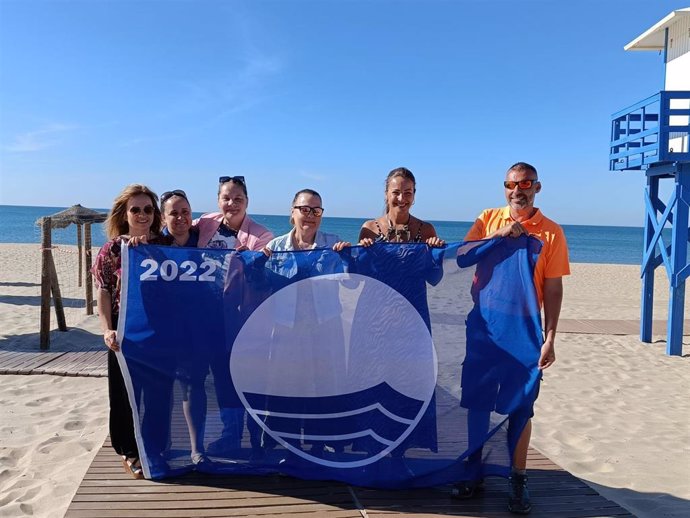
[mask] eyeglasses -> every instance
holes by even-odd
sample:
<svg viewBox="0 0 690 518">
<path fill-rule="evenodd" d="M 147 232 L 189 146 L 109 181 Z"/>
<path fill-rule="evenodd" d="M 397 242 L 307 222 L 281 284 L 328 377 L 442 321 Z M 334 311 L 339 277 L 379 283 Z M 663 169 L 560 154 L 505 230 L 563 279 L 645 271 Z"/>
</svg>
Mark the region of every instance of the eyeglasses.
<svg viewBox="0 0 690 518">
<path fill-rule="evenodd" d="M 233 182 L 238 182 L 246 186 L 245 177 L 243 176 L 223 176 L 219 177 L 219 183 L 222 184 L 232 181 Z"/>
<path fill-rule="evenodd" d="M 294 206 L 293 209 L 298 209 L 303 215 L 307 216 L 311 213 L 316 217 L 321 217 L 323 213 L 324 209 L 321 207 L 312 207 L 304 205 L 302 206 Z"/>
<path fill-rule="evenodd" d="M 517 186 L 521 190 L 526 190 L 532 188 L 535 184 L 540 182 L 536 179 L 526 179 L 528 180 L 514 181 L 504 181 L 504 187 L 509 190 L 513 190 Z"/>
<path fill-rule="evenodd" d="M 138 215 L 143 209 L 144 214 L 149 215 L 153 214 L 154 210 L 153 206 L 149 205 L 146 206 L 142 208 L 137 206 L 130 207 L 129 212 L 134 215 Z"/>
<path fill-rule="evenodd" d="M 167 200 L 174 196 L 179 196 L 187 200 L 187 196 L 185 192 L 183 190 L 175 189 L 177 190 L 168 191 L 163 193 L 160 197 L 161 204 L 165 203 Z"/>
</svg>

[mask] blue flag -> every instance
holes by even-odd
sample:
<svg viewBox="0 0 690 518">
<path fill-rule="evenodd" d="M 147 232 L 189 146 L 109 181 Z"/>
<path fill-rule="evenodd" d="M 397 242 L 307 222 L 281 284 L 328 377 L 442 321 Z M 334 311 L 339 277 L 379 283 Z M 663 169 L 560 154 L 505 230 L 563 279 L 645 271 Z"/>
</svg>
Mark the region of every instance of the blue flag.
<svg viewBox="0 0 690 518">
<path fill-rule="evenodd" d="M 532 277 L 541 244 L 537 239 L 525 237 L 453 244 L 439 250 L 420 244 L 376 244 L 368 248 L 275 252 L 270 258 L 256 252 L 137 245 L 123 254 L 122 316 L 117 330 L 122 352 L 118 354 L 134 412 L 135 431 L 146 478 L 177 476 L 193 469 L 210 473 L 237 474 L 282 473 L 307 479 L 337 480 L 356 485 L 383 488 L 425 487 L 492 475 L 508 476 L 514 444 L 531 413 L 539 382 L 538 358 L 542 340 L 540 314 Z"/>
</svg>

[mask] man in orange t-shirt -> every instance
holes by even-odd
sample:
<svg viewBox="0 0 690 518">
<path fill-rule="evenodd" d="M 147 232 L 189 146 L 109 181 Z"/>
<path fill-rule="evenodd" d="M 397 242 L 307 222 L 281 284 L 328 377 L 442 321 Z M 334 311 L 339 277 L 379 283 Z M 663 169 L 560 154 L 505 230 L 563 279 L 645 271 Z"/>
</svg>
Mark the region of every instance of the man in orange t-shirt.
<svg viewBox="0 0 690 518">
<path fill-rule="evenodd" d="M 505 196 L 508 203 L 507 207 L 483 210 L 465 237 L 465 242 L 500 237 L 517 237 L 523 234 L 535 236 L 544 243 L 535 267 L 534 281 L 540 306 L 544 307 L 544 339 L 538 364 L 540 370 L 548 368 L 555 362 L 555 338 L 563 294 L 562 277 L 570 274 L 567 244 L 562 228 L 557 224 L 544 216 L 538 208 L 534 207 L 534 201 L 541 188 L 536 169 L 530 164 L 519 162 L 508 168 L 504 182 Z M 509 502 L 509 511 L 519 514 L 528 514 L 531 508 L 527 487 L 526 460 L 531 434 L 531 421 L 528 421 L 518 441 L 513 457 L 513 471 L 511 477 L 511 494 Z M 457 487 L 459 497 L 473 496 L 476 487 L 466 482 Z"/>
</svg>

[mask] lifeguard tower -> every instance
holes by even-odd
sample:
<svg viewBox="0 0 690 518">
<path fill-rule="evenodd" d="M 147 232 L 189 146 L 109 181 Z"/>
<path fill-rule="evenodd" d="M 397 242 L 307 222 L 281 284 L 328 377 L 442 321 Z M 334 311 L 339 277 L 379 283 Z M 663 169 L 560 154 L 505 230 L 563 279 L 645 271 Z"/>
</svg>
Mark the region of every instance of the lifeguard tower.
<svg viewBox="0 0 690 518">
<path fill-rule="evenodd" d="M 654 50 L 663 52 L 665 80 L 663 90 L 613 115 L 609 167 L 611 171 L 642 170 L 646 175 L 644 242 L 642 265 L 641 341 L 651 343 L 652 331 L 654 270 L 663 263 L 669 279 L 670 293 L 667 333 L 667 355 L 682 355 L 682 343 L 686 280 L 690 274 L 688 259 L 690 188 L 690 7 L 674 11 L 625 46 L 625 50 Z M 674 182 L 670 197 L 665 204 L 659 197 L 660 180 L 670 180 Z M 667 246 L 661 232 L 668 225 L 671 231 L 671 242 Z"/>
</svg>

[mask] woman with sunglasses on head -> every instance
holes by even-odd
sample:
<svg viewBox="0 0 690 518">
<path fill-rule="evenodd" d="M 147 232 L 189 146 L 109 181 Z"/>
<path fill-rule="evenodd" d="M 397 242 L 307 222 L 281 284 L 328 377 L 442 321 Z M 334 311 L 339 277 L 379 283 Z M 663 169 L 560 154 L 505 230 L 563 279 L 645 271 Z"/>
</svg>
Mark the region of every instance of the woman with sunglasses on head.
<svg viewBox="0 0 690 518">
<path fill-rule="evenodd" d="M 254 221 L 247 215 L 248 197 L 246 182 L 243 176 L 220 176 L 219 181 L 217 202 L 220 211 L 203 215 L 197 222 L 199 230 L 199 238 L 198 247 L 203 248 L 217 248 L 259 251 L 273 238 L 273 234 L 267 229 Z"/>
<path fill-rule="evenodd" d="M 177 361 L 176 378 L 179 380 L 182 394 L 182 407 L 188 429 L 191 446 L 191 460 L 196 467 L 210 467 L 211 462 L 206 455 L 204 444 L 207 403 L 205 384 L 210 360 L 204 341 L 197 343 L 181 343 L 178 339 L 175 343 L 177 351 Z M 161 210 L 165 227 L 163 233 L 172 237 L 171 246 L 184 247 L 197 247 L 199 236 L 198 228 L 192 225 L 192 209 L 186 194 L 183 190 L 177 189 L 161 194 Z M 185 315 L 176 315 L 178 326 L 194 325 L 190 322 L 179 320 Z"/>
<path fill-rule="evenodd" d="M 192 212 L 190 204 L 186 194 L 183 190 L 177 189 L 165 192 L 160 196 L 161 210 L 163 221 L 163 234 L 171 236 L 173 241 L 170 245 L 181 247 L 197 247 L 199 236 L 198 228 L 192 225 Z"/>
<path fill-rule="evenodd" d="M 116 334 L 120 305 L 121 269 L 121 252 L 122 242 L 134 236 L 141 242 L 153 244 L 171 244 L 171 238 L 161 235 L 161 213 L 158 207 L 156 194 L 144 185 L 133 184 L 126 187 L 117 197 L 104 224 L 109 241 L 103 245 L 96 258 L 92 271 L 97 289 L 97 299 L 99 316 L 105 344 L 108 348 L 108 375 L 110 410 L 110 434 L 112 446 L 121 457 L 125 468 L 135 479 L 144 478 L 134 433 L 133 417 L 124 381 L 115 352 L 120 350 Z"/>
<path fill-rule="evenodd" d="M 261 251 L 273 237 L 272 233 L 263 226 L 253 221 L 247 214 L 248 202 L 248 193 L 245 178 L 241 176 L 221 176 L 219 180 L 217 201 L 220 212 L 205 214 L 195 222 L 199 230 L 198 248 L 209 248 L 233 249 L 237 251 Z M 244 408 L 240 401 L 230 380 L 229 361 L 230 350 L 217 351 L 211 363 L 218 404 L 223 428 L 220 437 L 209 444 L 207 450 L 209 455 L 229 456 L 234 455 L 240 449 L 244 426 Z M 223 315 L 229 326 L 232 320 L 238 321 L 242 316 L 230 317 Z M 227 329 L 225 333 L 234 334 L 238 329 Z M 226 340 L 230 346 L 235 338 L 229 336 Z M 229 307 L 234 307 L 235 302 L 225 304 Z M 250 427 L 250 434 L 255 430 Z M 255 437 L 251 439 L 254 446 Z M 248 427 L 254 426 L 249 422 Z"/>
</svg>

